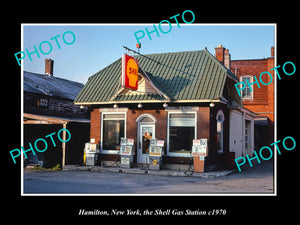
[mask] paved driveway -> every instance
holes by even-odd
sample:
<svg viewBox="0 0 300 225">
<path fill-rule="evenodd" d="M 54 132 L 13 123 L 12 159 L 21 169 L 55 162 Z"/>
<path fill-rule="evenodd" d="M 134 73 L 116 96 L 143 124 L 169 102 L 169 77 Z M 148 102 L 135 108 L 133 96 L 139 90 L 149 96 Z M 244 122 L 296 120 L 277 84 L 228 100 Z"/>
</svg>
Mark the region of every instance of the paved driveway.
<svg viewBox="0 0 300 225">
<path fill-rule="evenodd" d="M 188 177 L 159 176 L 155 175 L 128 174 L 122 173 L 82 171 L 54 171 L 46 172 L 42 171 L 28 172 L 24 172 L 24 194 L 33 193 L 56 193 L 64 194 L 68 193 L 73 194 L 159 194 L 180 194 L 231 193 L 273 193 L 273 165 L 271 161 L 267 161 L 261 164 L 258 164 L 251 168 L 243 168 L 243 172 L 238 172 L 227 176 L 212 178 Z"/>
</svg>

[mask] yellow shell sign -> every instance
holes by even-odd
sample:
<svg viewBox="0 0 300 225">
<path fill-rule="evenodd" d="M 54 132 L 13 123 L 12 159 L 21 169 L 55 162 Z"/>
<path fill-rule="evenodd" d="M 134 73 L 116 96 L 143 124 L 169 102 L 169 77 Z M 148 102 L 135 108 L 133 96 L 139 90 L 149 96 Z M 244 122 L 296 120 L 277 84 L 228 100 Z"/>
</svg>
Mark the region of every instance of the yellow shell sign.
<svg viewBox="0 0 300 225">
<path fill-rule="evenodd" d="M 157 165 L 158 161 L 157 160 L 153 160 L 152 163 L 153 165 Z"/>
<path fill-rule="evenodd" d="M 130 56 L 126 54 L 123 54 L 122 59 L 122 85 L 123 87 L 135 90 L 139 89 L 138 88 L 138 65 L 137 60 Z"/>
</svg>

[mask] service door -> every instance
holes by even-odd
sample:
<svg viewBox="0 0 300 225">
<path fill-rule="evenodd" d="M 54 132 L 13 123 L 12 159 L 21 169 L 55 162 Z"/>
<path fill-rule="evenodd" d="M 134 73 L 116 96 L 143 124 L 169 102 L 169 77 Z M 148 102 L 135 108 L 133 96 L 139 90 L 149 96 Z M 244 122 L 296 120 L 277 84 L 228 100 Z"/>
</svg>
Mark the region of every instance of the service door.
<svg viewBox="0 0 300 225">
<path fill-rule="evenodd" d="M 137 163 L 149 163 L 148 154 L 150 142 L 150 139 L 155 138 L 155 125 L 146 125 L 140 124 L 139 127 L 138 147 L 137 154 Z"/>
<path fill-rule="evenodd" d="M 243 154 L 243 117 L 242 113 L 234 111 L 231 111 L 230 114 L 230 141 L 229 143 L 230 151 L 235 152 L 235 157 L 237 158 L 243 156 L 245 156 L 245 154 Z"/>
</svg>

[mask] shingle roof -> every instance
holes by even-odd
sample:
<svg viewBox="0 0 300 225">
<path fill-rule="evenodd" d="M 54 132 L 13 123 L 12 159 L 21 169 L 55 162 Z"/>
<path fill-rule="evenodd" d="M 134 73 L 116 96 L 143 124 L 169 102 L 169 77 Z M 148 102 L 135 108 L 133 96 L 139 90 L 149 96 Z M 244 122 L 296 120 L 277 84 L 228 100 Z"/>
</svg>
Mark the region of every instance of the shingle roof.
<svg viewBox="0 0 300 225">
<path fill-rule="evenodd" d="M 46 75 L 33 73 L 25 71 L 24 72 L 24 79 L 23 77 L 24 85 L 24 91 L 34 93 L 50 96 L 55 97 L 63 98 L 67 99 L 74 100 L 79 93 L 83 86 L 83 84 L 81 83 L 76 82 L 64 79 L 57 77 L 53 77 Z"/>
<path fill-rule="evenodd" d="M 156 61 L 154 61 L 138 55 L 134 57 L 138 59 L 141 68 L 140 73 L 146 72 L 147 76 L 154 85 L 163 95 L 159 94 L 149 94 L 145 93 L 133 95 L 117 95 L 121 88 L 121 58 L 106 67 L 89 78 L 89 79 L 75 100 L 75 103 L 98 104 L 118 102 L 145 101 L 167 101 L 204 100 L 221 99 L 227 74 L 228 75 L 234 77 L 219 61 L 206 50 L 199 51 L 192 51 L 154 54 L 145 55 L 150 58 Z"/>
</svg>

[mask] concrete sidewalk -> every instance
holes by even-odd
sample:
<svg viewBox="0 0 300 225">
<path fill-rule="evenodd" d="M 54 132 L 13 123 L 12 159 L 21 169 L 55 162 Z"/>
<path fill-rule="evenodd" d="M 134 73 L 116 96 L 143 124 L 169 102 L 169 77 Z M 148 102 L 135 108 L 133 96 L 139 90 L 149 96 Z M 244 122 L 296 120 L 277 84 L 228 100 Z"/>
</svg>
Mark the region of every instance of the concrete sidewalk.
<svg viewBox="0 0 300 225">
<path fill-rule="evenodd" d="M 197 177 L 206 178 L 212 178 L 230 175 L 236 172 L 236 170 L 211 171 L 210 172 L 198 173 L 194 173 L 191 175 L 186 175 L 185 176 L 184 171 L 173 170 L 169 169 L 157 170 L 151 170 L 143 168 L 136 167 L 132 168 L 112 167 L 91 166 L 71 165 L 66 165 L 63 170 L 70 170 L 85 171 L 89 171 L 110 172 L 118 173 L 139 174 L 146 174 L 151 175 L 170 176 Z"/>
</svg>

